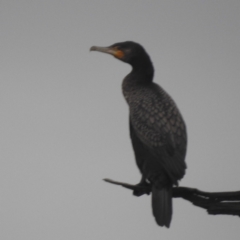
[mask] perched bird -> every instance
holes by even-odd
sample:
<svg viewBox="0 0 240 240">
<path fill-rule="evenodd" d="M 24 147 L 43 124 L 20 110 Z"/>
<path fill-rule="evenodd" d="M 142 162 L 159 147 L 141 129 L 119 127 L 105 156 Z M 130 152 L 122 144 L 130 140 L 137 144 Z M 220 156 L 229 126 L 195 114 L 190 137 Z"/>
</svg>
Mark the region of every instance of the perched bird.
<svg viewBox="0 0 240 240">
<path fill-rule="evenodd" d="M 185 123 L 175 103 L 169 95 L 160 86 L 153 82 L 154 72 L 153 65 L 149 56 L 140 44 L 131 41 L 127 41 L 114 44 L 108 47 L 101 47 L 93 46 L 90 50 L 111 54 L 116 58 L 132 66 L 132 70 L 124 79 L 122 83 L 122 88 L 123 94 L 129 106 L 130 114 L 130 135 L 135 155 L 137 165 L 142 175 L 139 185 L 143 185 L 150 184 L 152 191 L 152 204 L 153 214 L 158 225 L 163 226 L 170 227 L 172 215 L 172 189 L 173 185 L 177 185 L 179 180 L 184 176 L 186 168 L 185 159 L 187 143 L 187 136 Z"/>
</svg>

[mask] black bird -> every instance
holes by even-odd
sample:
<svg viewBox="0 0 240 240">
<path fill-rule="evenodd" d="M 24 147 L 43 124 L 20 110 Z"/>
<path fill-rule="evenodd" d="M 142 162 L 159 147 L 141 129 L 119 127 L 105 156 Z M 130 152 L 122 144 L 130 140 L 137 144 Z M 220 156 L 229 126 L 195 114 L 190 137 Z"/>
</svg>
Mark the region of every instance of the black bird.
<svg viewBox="0 0 240 240">
<path fill-rule="evenodd" d="M 153 214 L 158 225 L 163 226 L 170 227 L 172 215 L 172 189 L 173 185 L 177 185 L 179 180 L 184 176 L 186 168 L 185 160 L 187 141 L 186 127 L 183 119 L 175 103 L 169 95 L 160 86 L 153 82 L 154 68 L 149 56 L 140 44 L 131 41 L 127 41 L 113 44 L 109 47 L 101 47 L 93 46 L 90 50 L 111 54 L 116 58 L 131 65 L 133 70 L 124 78 L 122 85 L 123 94 L 129 106 L 130 114 L 130 135 L 135 155 L 137 165 L 142 175 L 139 185 L 143 185 L 150 184 L 152 188 L 152 204 Z"/>
</svg>

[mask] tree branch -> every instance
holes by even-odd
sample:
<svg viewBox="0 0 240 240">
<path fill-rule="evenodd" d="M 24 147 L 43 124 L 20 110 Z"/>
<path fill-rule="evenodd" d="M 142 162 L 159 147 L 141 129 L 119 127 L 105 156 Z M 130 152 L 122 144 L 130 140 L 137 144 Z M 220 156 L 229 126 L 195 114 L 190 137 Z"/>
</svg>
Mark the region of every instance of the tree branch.
<svg viewBox="0 0 240 240">
<path fill-rule="evenodd" d="M 209 214 L 216 215 L 220 214 L 231 215 L 235 215 L 240 216 L 240 191 L 232 192 L 213 192 L 213 193 L 201 191 L 197 189 L 193 188 L 183 187 L 173 187 L 173 198 L 182 198 L 191 202 L 194 205 L 206 209 Z M 115 181 L 110 179 L 103 179 L 105 181 L 112 184 L 119 185 L 123 187 L 128 189 L 133 190 L 133 194 L 136 196 L 140 196 L 146 194 L 150 195 L 151 191 L 151 184 L 140 184 L 134 185 L 126 183 L 120 182 Z"/>
</svg>

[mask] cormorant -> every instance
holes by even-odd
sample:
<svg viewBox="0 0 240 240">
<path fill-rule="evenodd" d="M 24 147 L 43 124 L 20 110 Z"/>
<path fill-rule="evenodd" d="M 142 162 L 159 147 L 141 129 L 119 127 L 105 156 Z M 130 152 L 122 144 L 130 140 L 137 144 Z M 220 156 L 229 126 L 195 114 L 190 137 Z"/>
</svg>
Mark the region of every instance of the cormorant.
<svg viewBox="0 0 240 240">
<path fill-rule="evenodd" d="M 132 70 L 124 79 L 122 83 L 122 88 L 123 94 L 129 106 L 130 114 L 130 135 L 135 155 L 137 165 L 142 175 L 139 185 L 150 184 L 152 189 L 152 204 L 153 214 L 158 225 L 165 226 L 169 228 L 172 216 L 172 189 L 173 185 L 177 185 L 179 180 L 184 176 L 186 167 L 185 160 L 187 141 L 186 127 L 183 119 L 174 101 L 160 86 L 153 82 L 154 70 L 153 65 L 149 56 L 140 44 L 131 41 L 127 41 L 114 44 L 108 47 L 101 47 L 93 46 L 90 50 L 111 54 L 116 58 L 132 66 Z"/>
</svg>

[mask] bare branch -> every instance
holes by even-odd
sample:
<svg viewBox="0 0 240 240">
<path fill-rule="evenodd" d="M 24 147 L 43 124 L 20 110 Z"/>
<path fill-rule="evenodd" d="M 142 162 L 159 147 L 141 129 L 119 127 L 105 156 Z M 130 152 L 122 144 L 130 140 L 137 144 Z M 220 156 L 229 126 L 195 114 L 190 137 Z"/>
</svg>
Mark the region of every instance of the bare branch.
<svg viewBox="0 0 240 240">
<path fill-rule="evenodd" d="M 173 187 L 173 198 L 182 198 L 191 202 L 196 206 L 206 209 L 209 214 L 218 215 L 216 214 L 235 215 L 240 216 L 240 191 L 230 192 L 205 192 L 194 188 L 182 187 Z M 133 190 L 133 194 L 136 196 L 140 196 L 144 194 L 151 194 L 151 184 L 142 185 L 136 184 L 138 185 L 132 185 L 127 183 L 119 182 L 109 179 L 103 179 L 105 181 L 112 184 L 119 185 L 123 187 L 128 189 Z"/>
</svg>

